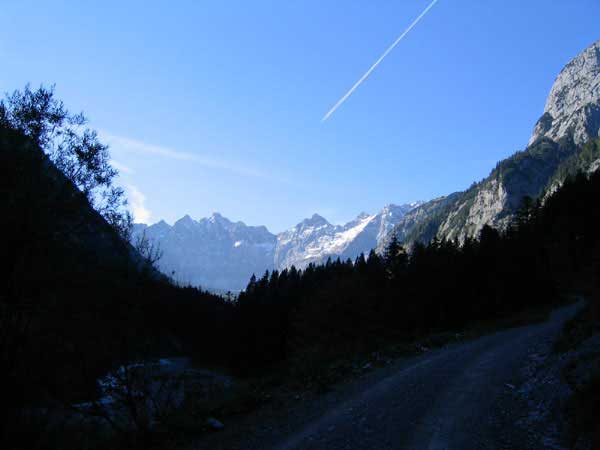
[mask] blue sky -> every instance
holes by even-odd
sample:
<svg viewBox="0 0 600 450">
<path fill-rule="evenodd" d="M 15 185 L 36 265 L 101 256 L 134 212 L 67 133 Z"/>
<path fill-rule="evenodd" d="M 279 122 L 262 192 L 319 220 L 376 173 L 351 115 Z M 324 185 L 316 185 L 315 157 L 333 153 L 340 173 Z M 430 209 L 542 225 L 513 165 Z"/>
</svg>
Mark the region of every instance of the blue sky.
<svg viewBox="0 0 600 450">
<path fill-rule="evenodd" d="M 5 92 L 31 85 L 56 83 L 57 94 L 73 110 L 83 110 L 108 143 L 138 217 L 152 223 L 162 219 L 172 222 L 187 213 L 196 219 L 217 211 L 232 219 L 281 231 L 317 211 L 333 222 L 348 221 L 362 211 L 375 212 L 386 204 L 425 200 L 460 190 L 486 176 L 498 160 L 524 148 L 556 75 L 571 58 L 600 37 L 598 0 L 441 0 L 325 124 L 320 119 L 428 4 L 430 0 L 364 1 L 314 0 L 296 1 L 109 1 L 97 2 L 4 0 L 0 8 L 1 90 Z"/>
</svg>

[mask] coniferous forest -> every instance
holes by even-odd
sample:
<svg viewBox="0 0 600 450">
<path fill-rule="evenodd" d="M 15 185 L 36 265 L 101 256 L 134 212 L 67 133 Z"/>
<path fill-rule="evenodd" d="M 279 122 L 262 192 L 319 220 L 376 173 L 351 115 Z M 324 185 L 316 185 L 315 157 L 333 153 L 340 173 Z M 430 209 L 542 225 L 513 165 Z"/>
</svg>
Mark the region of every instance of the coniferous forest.
<svg viewBox="0 0 600 450">
<path fill-rule="evenodd" d="M 391 340 L 410 340 L 438 331 L 459 330 L 478 321 L 508 317 L 528 308 L 554 304 L 581 278 L 595 280 L 599 269 L 600 240 L 596 231 L 600 223 L 600 211 L 596 200 L 600 191 L 600 173 L 587 176 L 582 174 L 567 180 L 561 189 L 541 204 L 526 198 L 512 225 L 502 233 L 486 225 L 478 239 L 470 239 L 462 244 L 434 240 L 427 245 L 419 243 L 408 253 L 394 238 L 382 256 L 373 252 L 354 261 L 329 261 L 323 266 L 311 266 L 301 272 L 294 269 L 271 273 L 251 280 L 246 291 L 240 295 L 236 305 L 236 331 L 241 334 L 236 340 L 234 363 L 244 370 L 261 369 L 266 365 L 280 363 L 298 352 L 315 352 L 325 359 L 342 352 L 354 353 L 376 348 Z"/>
<path fill-rule="evenodd" d="M 478 238 L 459 243 L 434 240 L 406 249 L 394 238 L 383 254 L 362 255 L 354 261 L 329 260 L 326 264 L 272 272 L 251 279 L 247 287 L 236 299 L 226 299 L 194 288 L 178 286 L 156 271 L 122 236 L 124 220 L 115 220 L 115 208 L 106 216 L 93 207 L 93 196 L 86 196 L 86 177 L 80 178 L 82 189 L 46 150 L 43 129 L 57 124 L 52 91 L 39 98 L 29 91 L 16 103 L 3 107 L 0 123 L 0 191 L 3 215 L 0 234 L 4 238 L 0 295 L 1 354 L 0 391 L 4 435 L 22 428 L 22 412 L 41 405 L 68 404 L 97 396 L 96 378 L 126 361 L 170 355 L 190 355 L 202 365 L 219 365 L 242 377 L 259 376 L 276 370 L 283 377 L 301 361 L 311 367 L 440 332 L 464 330 L 475 323 L 511 317 L 523 310 L 556 304 L 582 280 L 598 280 L 600 245 L 600 173 L 578 174 L 542 202 L 527 198 L 510 226 L 501 232 L 486 225 Z M 98 183 L 102 156 L 85 159 L 99 149 L 91 135 L 84 140 L 64 143 L 74 151 L 73 173 L 82 174 L 77 168 L 86 167 Z"/>
</svg>

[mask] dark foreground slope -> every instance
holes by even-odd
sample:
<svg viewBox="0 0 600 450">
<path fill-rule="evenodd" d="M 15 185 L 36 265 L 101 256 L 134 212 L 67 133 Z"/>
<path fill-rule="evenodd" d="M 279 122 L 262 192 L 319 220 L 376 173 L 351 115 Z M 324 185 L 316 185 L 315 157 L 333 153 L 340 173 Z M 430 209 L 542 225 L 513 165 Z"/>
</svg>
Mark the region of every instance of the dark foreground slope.
<svg viewBox="0 0 600 450">
<path fill-rule="evenodd" d="M 229 305 L 219 298 L 193 289 L 178 289 L 156 274 L 130 245 L 124 242 L 102 217 L 91 208 L 87 200 L 28 138 L 8 127 L 0 130 L 0 237 L 2 244 L 0 298 L 0 411 L 5 419 L 0 424 L 1 439 L 19 430 L 21 413 L 36 408 L 85 400 L 96 395 L 96 378 L 119 363 L 162 354 L 196 354 L 211 362 L 222 358 L 224 340 L 217 340 Z M 41 436 L 41 429 L 32 429 L 21 436 Z M 27 449 L 28 440 L 20 442 Z M 42 447 L 52 445 L 42 440 Z"/>
</svg>

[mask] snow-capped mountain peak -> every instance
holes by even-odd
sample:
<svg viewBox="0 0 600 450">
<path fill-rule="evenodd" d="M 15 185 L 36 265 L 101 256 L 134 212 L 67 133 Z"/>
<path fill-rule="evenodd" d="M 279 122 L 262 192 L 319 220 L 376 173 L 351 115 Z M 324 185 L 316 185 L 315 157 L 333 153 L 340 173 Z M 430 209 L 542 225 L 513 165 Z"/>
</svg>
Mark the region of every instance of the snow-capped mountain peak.
<svg viewBox="0 0 600 450">
<path fill-rule="evenodd" d="M 159 269 L 181 283 L 222 291 L 243 289 L 253 273 L 262 273 L 273 266 L 273 255 L 277 238 L 264 227 L 255 227 L 247 226 L 241 222 L 233 222 L 217 213 L 197 221 L 187 215 L 178 220 L 171 226 L 163 221 L 150 226 L 135 225 L 132 234 L 133 243 L 143 233 L 158 245 L 164 255 L 158 262 Z"/>
<path fill-rule="evenodd" d="M 189 215 L 185 215 L 185 216 L 175 222 L 173 226 L 175 228 L 188 230 L 192 229 L 195 225 L 196 223 Z M 148 227 L 148 229 L 150 228 L 152 227 Z"/>
<path fill-rule="evenodd" d="M 306 219 L 290 230 L 280 233 L 277 237 L 277 247 L 275 251 L 275 267 L 282 269 L 293 265 L 301 269 L 312 263 L 321 263 L 330 258 L 354 259 L 361 253 L 367 253 L 371 250 L 378 247 L 404 215 L 420 204 L 420 201 L 405 205 L 387 205 L 378 214 L 372 215 L 363 212 L 355 219 L 343 225 L 333 225 L 317 214 L 313 215 L 310 219 Z"/>
<path fill-rule="evenodd" d="M 305 219 L 296 226 L 299 228 L 320 227 L 327 226 L 331 225 L 325 218 L 316 213 L 309 218 Z"/>
<path fill-rule="evenodd" d="M 232 225 L 233 223 L 228 219 L 223 216 L 219 213 L 217 212 L 213 212 L 209 218 L 205 219 L 209 223 L 218 225 L 226 227 Z"/>
<path fill-rule="evenodd" d="M 133 241 L 143 232 L 158 244 L 163 252 L 163 258 L 158 262 L 159 268 L 169 275 L 175 272 L 175 280 L 218 290 L 242 290 L 252 274 L 261 275 L 265 270 L 282 269 L 293 265 L 304 269 L 308 264 L 325 262 L 329 258 L 355 259 L 361 252 L 366 254 L 372 249 L 377 248 L 386 236 L 408 211 L 421 203 L 417 203 L 398 206 L 389 204 L 377 214 L 360 213 L 354 220 L 342 225 L 333 225 L 318 213 L 300 222 L 294 227 L 277 235 L 271 234 L 265 226 L 248 226 L 241 222 L 233 222 L 218 213 L 213 213 L 210 217 L 196 220 L 187 215 L 177 221 L 171 226 L 163 221 L 150 226 L 136 224 L 133 231 Z"/>
</svg>

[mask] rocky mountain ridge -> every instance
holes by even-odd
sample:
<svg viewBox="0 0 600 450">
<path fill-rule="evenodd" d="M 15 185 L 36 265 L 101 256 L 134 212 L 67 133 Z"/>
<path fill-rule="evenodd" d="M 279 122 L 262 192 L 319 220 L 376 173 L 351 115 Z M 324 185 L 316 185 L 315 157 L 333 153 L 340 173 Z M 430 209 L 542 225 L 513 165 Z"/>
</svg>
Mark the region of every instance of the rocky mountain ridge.
<svg viewBox="0 0 600 450">
<path fill-rule="evenodd" d="M 173 270 L 181 276 L 180 280 L 215 288 L 242 289 L 252 273 L 258 274 L 274 268 L 281 269 L 292 266 L 302 268 L 311 263 L 322 263 L 329 257 L 353 258 L 374 248 L 382 252 L 392 233 L 408 247 L 419 241 L 427 242 L 434 238 L 464 241 L 468 238 L 477 237 L 484 225 L 506 228 L 525 197 L 542 198 L 555 190 L 567 177 L 580 171 L 591 172 L 600 168 L 600 40 L 578 55 L 561 71 L 552 87 L 542 116 L 535 126 L 527 148 L 498 163 L 487 178 L 470 186 L 467 190 L 429 201 L 400 206 L 389 205 L 376 215 L 361 214 L 355 220 L 343 225 L 333 225 L 318 214 L 275 236 L 262 227 L 248 231 L 243 223 L 232 224 L 218 215 L 197 222 L 198 230 L 181 233 L 180 229 L 187 223 L 193 230 L 195 221 L 186 217 L 170 228 L 165 222 L 148 227 L 136 226 L 135 234 L 142 230 L 158 240 L 165 252 L 165 258 L 158 264 L 168 273 Z M 218 231 L 212 238 L 207 222 L 222 224 L 224 231 Z"/>
<path fill-rule="evenodd" d="M 600 41 L 597 41 L 566 65 L 558 76 L 552 88 L 546 103 L 544 113 L 536 125 L 528 145 L 533 145 L 541 136 L 557 141 L 569 134 L 577 146 L 583 144 L 591 137 L 599 137 L 600 121 Z"/>
<path fill-rule="evenodd" d="M 162 255 L 157 264 L 158 268 L 180 284 L 199 286 L 219 291 L 237 290 L 246 284 L 253 273 L 261 274 L 273 266 L 273 257 L 277 239 L 264 227 L 255 227 L 247 226 L 242 222 L 233 222 L 215 212 L 208 218 L 196 220 L 187 215 L 177 221 L 171 226 L 163 221 L 150 226 L 143 224 L 135 224 L 132 233 L 132 238 L 134 242 L 143 235 L 160 249 Z"/>
<path fill-rule="evenodd" d="M 498 163 L 487 178 L 463 191 L 421 205 L 400 221 L 394 231 L 408 247 L 418 241 L 427 242 L 433 238 L 456 240 L 463 243 L 466 238 L 477 237 L 484 225 L 491 225 L 501 229 L 507 226 L 525 196 L 535 199 L 554 191 L 568 175 L 573 175 L 578 171 L 590 172 L 600 168 L 600 154 L 595 142 L 600 136 L 600 41 L 597 41 L 567 64 L 558 76 L 550 92 L 543 115 L 536 124 L 527 148 Z"/>
<path fill-rule="evenodd" d="M 186 215 L 171 226 L 162 221 L 152 225 L 135 224 L 132 234 L 133 243 L 143 235 L 158 245 L 164 255 L 158 262 L 159 269 L 180 283 L 200 286 L 218 291 L 238 291 L 245 288 L 252 274 L 261 275 L 267 270 L 288 268 L 292 266 L 302 269 L 312 263 L 323 263 L 329 258 L 354 259 L 362 253 L 368 254 L 373 249 L 379 247 L 399 221 L 421 203 L 415 202 L 404 205 L 387 205 L 377 214 L 371 215 L 363 213 L 353 220 L 343 225 L 334 225 L 318 214 L 304 220 L 291 229 L 275 235 L 269 232 L 265 226 L 252 227 L 240 222 L 233 222 L 217 213 L 197 221 Z"/>
</svg>

